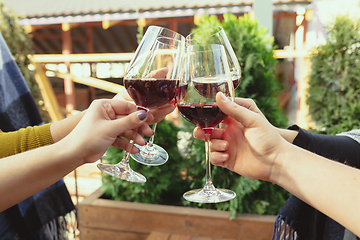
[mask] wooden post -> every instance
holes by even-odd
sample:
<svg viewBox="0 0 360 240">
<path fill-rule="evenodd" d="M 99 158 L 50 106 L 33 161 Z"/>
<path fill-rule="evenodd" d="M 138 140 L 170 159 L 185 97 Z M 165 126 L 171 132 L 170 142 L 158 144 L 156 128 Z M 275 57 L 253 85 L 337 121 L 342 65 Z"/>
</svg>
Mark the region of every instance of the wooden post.
<svg viewBox="0 0 360 240">
<path fill-rule="evenodd" d="M 170 119 L 173 121 L 176 126 L 179 124 L 179 112 L 177 108 L 175 108 L 175 110 L 170 114 L 169 115 Z M 169 29 L 173 31 L 178 32 L 178 23 L 176 19 L 171 19 L 173 20 L 169 21 Z"/>
<path fill-rule="evenodd" d="M 60 120 L 64 118 L 64 117 L 61 112 L 54 92 L 51 84 L 48 78 L 45 73 L 43 66 L 39 63 L 34 63 L 36 70 L 35 79 L 38 85 L 45 103 L 45 107 L 49 114 L 52 121 L 55 122 Z"/>
<path fill-rule="evenodd" d="M 89 27 L 87 27 L 87 51 L 88 53 L 92 53 L 94 52 L 93 35 L 93 30 L 91 26 Z M 88 90 L 89 88 L 90 101 L 92 102 L 96 97 L 96 91 L 94 87 L 89 87 Z M 91 78 L 92 77 L 96 77 L 93 73 L 93 64 L 89 63 L 90 65 Z"/>
<path fill-rule="evenodd" d="M 76 107 L 75 92 L 75 85 L 73 81 L 72 81 L 70 77 L 66 77 L 65 79 L 64 77 L 64 88 L 66 99 L 66 109 L 69 114 L 74 111 Z M 71 29 L 68 23 L 63 23 L 62 26 L 62 54 L 65 55 L 70 55 L 72 52 L 71 31 Z M 70 73 L 70 63 L 71 62 L 67 61 L 63 63 L 65 63 L 67 67 L 67 72 Z"/>
<path fill-rule="evenodd" d="M 176 19 L 171 19 L 169 22 L 169 29 L 173 31 L 178 32 L 178 23 Z"/>
</svg>

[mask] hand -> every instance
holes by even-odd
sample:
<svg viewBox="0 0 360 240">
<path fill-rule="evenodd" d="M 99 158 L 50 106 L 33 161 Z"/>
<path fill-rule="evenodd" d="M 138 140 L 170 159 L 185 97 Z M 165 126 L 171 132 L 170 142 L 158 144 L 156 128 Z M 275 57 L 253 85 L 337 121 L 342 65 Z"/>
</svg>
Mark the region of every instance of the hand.
<svg viewBox="0 0 360 240">
<path fill-rule="evenodd" d="M 80 121 L 71 133 L 59 142 L 64 143 L 68 151 L 75 155 L 74 157 L 83 159 L 84 163 L 94 162 L 104 154 L 108 147 L 112 145 L 117 147 L 124 146 L 129 143 L 119 136 L 124 136 L 130 139 L 134 129 L 139 128 L 144 135 L 150 136 L 153 134 L 152 130 L 145 121 L 154 119 L 152 115 L 142 110 L 137 112 L 136 106 L 132 103 L 126 101 L 114 100 L 95 100 L 90 106 Z"/>
<path fill-rule="evenodd" d="M 256 106 L 252 100 L 236 98 L 235 103 L 232 102 L 222 94 L 218 93 L 216 97 L 217 103 L 219 107 L 228 117 L 224 122 L 228 126 L 224 129 L 214 129 L 211 138 L 211 162 L 215 165 L 221 166 L 249 178 L 265 180 L 269 181 L 271 176 L 273 163 L 280 151 L 284 141 L 273 126 L 270 124 Z M 197 128 L 194 132 L 195 138 L 199 139 L 203 139 L 203 132 Z"/>
<path fill-rule="evenodd" d="M 155 117 L 150 119 L 149 119 L 147 123 L 151 125 L 161 121 L 163 119 L 175 109 L 175 105 L 173 100 L 171 102 L 163 106 L 153 109 L 150 110 L 150 113 Z M 146 77 L 155 78 L 165 78 L 168 72 L 168 68 L 164 67 L 156 70 L 154 70 Z M 113 99 L 126 101 L 133 102 L 133 100 L 130 96 L 124 86 L 121 91 L 114 96 Z"/>
</svg>

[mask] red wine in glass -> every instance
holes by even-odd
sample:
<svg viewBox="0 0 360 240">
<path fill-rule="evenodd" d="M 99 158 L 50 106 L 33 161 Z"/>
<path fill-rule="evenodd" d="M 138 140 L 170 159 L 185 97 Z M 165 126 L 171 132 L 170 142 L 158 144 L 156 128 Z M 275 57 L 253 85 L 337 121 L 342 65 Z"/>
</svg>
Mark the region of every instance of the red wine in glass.
<svg viewBox="0 0 360 240">
<path fill-rule="evenodd" d="M 138 107 L 148 109 L 160 107 L 172 101 L 176 94 L 178 88 L 179 80 L 159 79 L 124 79 L 124 85 L 128 92 L 131 97 L 134 101 Z"/>
<path fill-rule="evenodd" d="M 206 129 L 210 131 L 228 116 L 222 112 L 218 107 L 216 104 L 188 104 L 186 105 L 179 105 L 178 107 L 179 111 L 184 118 L 188 121 L 201 128 L 206 132 Z"/>
<path fill-rule="evenodd" d="M 236 78 L 238 79 L 233 79 L 233 85 L 234 89 L 237 89 L 238 85 L 239 87 L 240 82 L 240 78 Z"/>
<path fill-rule="evenodd" d="M 186 37 L 186 41 L 188 45 L 214 44 L 220 44 L 224 46 L 225 51 L 227 58 L 227 60 L 230 70 L 231 77 L 233 81 L 234 89 L 236 89 L 240 83 L 241 73 L 241 69 L 237 57 L 223 28 L 219 26 L 213 26 L 215 27 L 204 28 L 190 34 Z"/>
<path fill-rule="evenodd" d="M 124 78 L 124 83 L 129 93 L 139 108 L 141 108 L 147 111 L 153 108 L 164 105 L 173 99 L 177 92 L 178 80 L 182 73 L 182 64 L 185 53 L 185 38 L 176 32 L 157 26 L 150 26 L 147 30 L 136 51 L 129 65 Z M 115 164 L 100 163 L 97 165 L 100 170 L 114 177 L 133 182 L 146 182 L 146 177 L 133 171 L 129 165 L 129 161 L 131 149 L 135 143 L 134 140 L 138 132 L 137 128 L 133 130 L 133 134 L 125 155 L 119 163 Z M 168 159 L 168 155 L 164 149 L 158 156 L 164 160 L 156 163 L 158 165 L 165 163 Z M 146 164 L 140 159 L 135 159 L 139 162 Z M 154 145 L 149 147 L 154 149 Z M 155 160 L 156 155 L 153 154 Z"/>
<path fill-rule="evenodd" d="M 222 112 L 217 105 L 215 99 L 217 93 L 221 92 L 229 97 L 233 100 L 234 96 L 233 79 L 239 79 L 239 77 L 232 78 L 223 44 L 213 44 L 203 45 L 199 45 L 192 45 L 187 48 L 187 55 L 183 79 L 182 77 L 176 100 L 178 109 L 183 118 L 204 130 L 206 170 L 205 183 L 203 188 L 186 191 L 183 196 L 187 201 L 202 203 L 214 203 L 228 201 L 236 197 L 236 193 L 230 190 L 226 189 L 217 188 L 213 185 L 211 177 L 210 144 L 211 134 L 215 127 L 228 116 Z"/>
</svg>

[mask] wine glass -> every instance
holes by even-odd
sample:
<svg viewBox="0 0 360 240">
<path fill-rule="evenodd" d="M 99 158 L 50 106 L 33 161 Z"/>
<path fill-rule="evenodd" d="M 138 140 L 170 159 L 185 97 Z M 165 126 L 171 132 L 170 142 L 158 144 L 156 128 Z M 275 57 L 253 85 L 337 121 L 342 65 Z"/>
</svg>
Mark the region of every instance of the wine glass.
<svg viewBox="0 0 360 240">
<path fill-rule="evenodd" d="M 212 27 L 201 29 L 190 34 L 186 38 L 186 44 L 190 45 L 207 44 L 219 44 L 224 46 L 225 51 L 227 58 L 231 75 L 233 81 L 234 89 L 236 89 L 239 85 L 241 77 L 241 69 L 237 57 L 223 28 L 219 26 L 214 26 L 216 27 Z"/>
<path fill-rule="evenodd" d="M 177 99 L 177 106 L 180 113 L 186 120 L 203 129 L 205 133 L 206 169 L 206 182 L 202 189 L 190 190 L 182 196 L 189 201 L 203 203 L 213 203 L 227 201 L 235 198 L 236 194 L 231 190 L 215 188 L 212 182 L 211 175 L 210 153 L 209 149 L 210 145 L 210 137 L 214 128 L 227 117 L 218 107 L 215 100 L 216 93 L 222 92 L 227 96 L 234 100 L 234 91 L 233 84 L 225 50 L 223 45 L 217 44 L 202 44 L 198 45 L 189 45 L 187 48 L 187 53 L 184 76 L 180 84 Z"/>
<path fill-rule="evenodd" d="M 143 164 L 152 166 L 156 166 L 164 164 L 169 160 L 169 156 L 166 150 L 162 147 L 154 143 L 155 132 L 157 127 L 157 122 L 153 126 L 153 130 L 154 134 L 149 138 L 149 140 L 145 146 L 141 146 L 137 144 L 134 145 L 141 150 L 135 154 L 131 154 L 131 157 L 136 161 Z M 162 27 L 154 26 L 150 26 L 147 31 L 156 31 L 157 34 L 152 35 L 152 38 L 156 38 L 162 36 L 170 38 L 179 39 L 186 39 L 181 35 L 171 30 Z M 148 41 L 149 37 L 147 40 Z"/>
<path fill-rule="evenodd" d="M 138 109 L 142 109 L 148 111 L 153 108 L 162 106 L 173 100 L 176 94 L 180 77 L 182 73 L 183 60 L 185 48 L 185 38 L 179 34 L 173 37 L 161 36 L 157 35 L 165 29 L 156 28 L 152 28 L 150 34 L 145 34 L 135 53 L 133 58 L 130 63 L 124 79 L 124 84 L 130 96 L 134 101 Z M 129 163 L 130 151 L 133 145 L 135 137 L 138 131 L 134 128 L 134 136 L 130 140 L 130 144 L 124 157 L 119 163 L 114 165 L 102 163 L 98 164 L 98 168 L 102 171 L 115 177 L 134 182 L 146 182 L 146 178 L 140 174 L 133 171 L 130 167 Z"/>
<path fill-rule="evenodd" d="M 155 123 L 152 128 L 154 133 L 149 139 L 149 140 L 146 145 L 142 146 L 137 144 L 134 145 L 140 150 L 139 152 L 135 154 L 131 154 L 131 157 L 138 162 L 143 164 L 145 165 L 156 166 L 164 164 L 168 161 L 169 156 L 166 150 L 157 144 L 154 144 L 155 130 L 156 132 L 157 123 Z"/>
</svg>

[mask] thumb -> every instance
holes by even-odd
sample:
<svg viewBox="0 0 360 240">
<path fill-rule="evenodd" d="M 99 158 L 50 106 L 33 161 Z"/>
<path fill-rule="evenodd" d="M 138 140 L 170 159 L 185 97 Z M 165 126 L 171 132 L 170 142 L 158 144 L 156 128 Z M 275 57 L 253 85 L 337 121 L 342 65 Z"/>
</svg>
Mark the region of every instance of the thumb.
<svg viewBox="0 0 360 240">
<path fill-rule="evenodd" d="M 139 127 L 147 120 L 148 114 L 146 111 L 142 110 L 140 110 L 132 113 L 124 117 L 117 119 L 113 121 L 113 126 L 112 126 L 117 135 L 119 135 L 128 130 L 135 129 Z"/>
<path fill-rule="evenodd" d="M 225 114 L 239 122 L 245 127 L 249 128 L 250 127 L 256 122 L 259 115 L 252 111 L 248 109 L 233 102 L 222 93 L 218 92 L 216 96 L 216 101 L 218 106 L 221 110 Z"/>
</svg>

